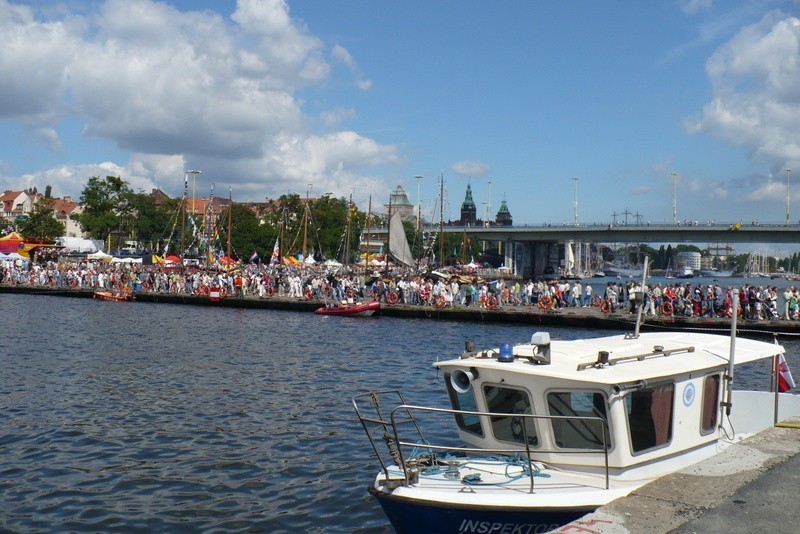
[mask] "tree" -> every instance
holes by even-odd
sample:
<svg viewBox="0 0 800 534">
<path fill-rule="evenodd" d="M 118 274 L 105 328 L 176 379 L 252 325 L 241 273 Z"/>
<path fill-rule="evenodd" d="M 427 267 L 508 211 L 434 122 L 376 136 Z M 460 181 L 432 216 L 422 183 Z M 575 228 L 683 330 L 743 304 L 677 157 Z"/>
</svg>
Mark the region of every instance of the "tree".
<svg viewBox="0 0 800 534">
<path fill-rule="evenodd" d="M 132 192 L 126 181 L 119 177 L 108 176 L 104 179 L 95 176 L 90 178 L 84 188 L 80 198 L 85 207 L 83 213 L 73 216 L 80 224 L 83 230 L 90 233 L 94 238 L 104 240 L 112 233 L 128 233 L 132 224 L 130 201 Z"/>
<path fill-rule="evenodd" d="M 23 236 L 30 238 L 47 242 L 52 242 L 57 237 L 63 236 L 65 232 L 65 225 L 55 218 L 54 200 L 48 197 L 45 197 L 35 204 L 30 216 L 27 220 L 20 223 L 19 229 Z"/>
<path fill-rule="evenodd" d="M 129 199 L 130 212 L 132 216 L 132 223 L 130 235 L 139 243 L 139 248 L 151 250 L 159 250 L 160 245 L 166 234 L 172 215 L 177 211 L 179 200 L 174 199 L 164 202 L 161 206 L 157 206 L 154 199 L 151 195 L 141 192 L 130 194 Z"/>
</svg>

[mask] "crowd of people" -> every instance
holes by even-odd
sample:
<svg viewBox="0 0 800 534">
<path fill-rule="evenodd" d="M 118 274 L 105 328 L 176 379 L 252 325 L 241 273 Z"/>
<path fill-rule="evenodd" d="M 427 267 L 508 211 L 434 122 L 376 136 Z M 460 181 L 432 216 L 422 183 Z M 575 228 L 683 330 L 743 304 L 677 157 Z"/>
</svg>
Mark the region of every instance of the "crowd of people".
<svg viewBox="0 0 800 534">
<path fill-rule="evenodd" d="M 19 259 L 0 261 L 0 283 L 82 289 L 207 295 L 214 287 L 224 296 L 259 298 L 281 297 L 285 298 L 337 302 L 370 299 L 396 304 L 442 307 L 473 307 L 492 309 L 516 306 L 532 306 L 544 309 L 595 307 L 604 313 L 634 312 L 640 300 L 647 316 L 715 317 L 732 315 L 733 289 L 716 283 L 706 284 L 680 282 L 672 284 L 653 283 L 642 288 L 638 281 L 609 281 L 596 288 L 592 280 L 570 281 L 523 280 L 498 278 L 491 281 L 467 274 L 444 276 L 336 271 L 311 268 L 246 264 L 235 270 L 170 267 L 129 263 L 108 263 L 101 261 L 63 261 L 32 264 Z M 745 285 L 736 292 L 741 317 L 754 320 L 783 319 L 800 320 L 800 296 L 794 285 L 781 290 L 774 286 Z"/>
</svg>

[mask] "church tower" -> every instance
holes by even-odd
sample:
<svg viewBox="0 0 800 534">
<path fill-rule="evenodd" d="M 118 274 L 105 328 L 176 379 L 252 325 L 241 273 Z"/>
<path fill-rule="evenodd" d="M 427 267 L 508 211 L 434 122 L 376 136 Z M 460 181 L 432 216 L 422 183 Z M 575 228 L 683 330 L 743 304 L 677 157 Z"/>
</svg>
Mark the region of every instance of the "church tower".
<svg viewBox="0 0 800 534">
<path fill-rule="evenodd" d="M 477 221 L 477 209 L 472 197 L 471 183 L 470 185 L 468 182 L 465 199 L 461 206 L 461 212 L 460 225 L 475 225 Z"/>
<path fill-rule="evenodd" d="M 505 199 L 503 199 L 499 211 L 497 212 L 495 222 L 500 226 L 512 226 L 512 217 L 509 210 Z"/>
</svg>

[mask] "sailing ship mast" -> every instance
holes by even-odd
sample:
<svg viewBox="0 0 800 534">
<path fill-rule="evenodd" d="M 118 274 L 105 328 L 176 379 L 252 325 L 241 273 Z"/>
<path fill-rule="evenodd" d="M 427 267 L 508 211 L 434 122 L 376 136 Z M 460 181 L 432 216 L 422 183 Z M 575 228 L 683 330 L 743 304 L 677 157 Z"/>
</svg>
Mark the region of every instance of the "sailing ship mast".
<svg viewBox="0 0 800 534">
<path fill-rule="evenodd" d="M 443 173 L 440 177 L 440 192 L 439 197 L 440 203 L 439 210 L 440 214 L 439 229 L 439 258 L 440 266 L 444 267 L 444 250 L 443 227 L 444 226 L 443 219 Z"/>
<path fill-rule="evenodd" d="M 370 194 L 368 203 L 367 222 L 367 231 L 365 249 L 365 260 L 364 258 L 365 266 L 364 272 L 366 275 L 369 261 L 369 251 L 371 236 L 371 196 Z"/>
<path fill-rule="evenodd" d="M 226 255 L 229 261 L 230 260 L 231 248 L 232 220 L 232 189 L 229 185 L 229 200 L 228 219 L 227 246 Z"/>
<path fill-rule="evenodd" d="M 181 265 L 185 265 L 184 259 L 185 253 L 185 232 L 187 213 L 187 201 L 186 203 L 188 192 L 188 174 L 185 174 L 183 198 L 181 200 L 181 211 L 182 215 L 181 220 L 181 228 L 180 253 Z"/>
<path fill-rule="evenodd" d="M 345 248 L 344 265 L 349 266 L 350 245 L 351 227 L 351 220 L 353 211 L 352 208 L 352 192 L 351 192 L 349 201 L 347 210 L 348 208 L 346 223 L 346 235 Z"/>
</svg>

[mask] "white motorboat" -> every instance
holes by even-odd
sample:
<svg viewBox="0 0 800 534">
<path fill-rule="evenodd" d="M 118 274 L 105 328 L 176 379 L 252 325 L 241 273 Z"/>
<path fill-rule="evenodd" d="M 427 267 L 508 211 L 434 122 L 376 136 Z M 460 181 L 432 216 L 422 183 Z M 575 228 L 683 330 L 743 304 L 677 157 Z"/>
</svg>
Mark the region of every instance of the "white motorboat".
<svg viewBox="0 0 800 534">
<path fill-rule="evenodd" d="M 354 407 L 382 467 L 369 488 L 398 532 L 501 532 L 545 532 L 573 520 L 632 491 L 657 478 L 717 454 L 731 443 L 770 427 L 777 421 L 800 414 L 800 396 L 778 392 L 778 372 L 773 372 L 773 392 L 732 390 L 735 365 L 761 361 L 777 370 L 785 348 L 769 342 L 703 333 L 673 332 L 637 333 L 578 340 L 550 340 L 548 333 L 535 333 L 529 343 L 475 352 L 469 341 L 461 357 L 433 363 L 443 374 L 451 409 L 407 405 L 400 391 L 370 392 L 353 398 Z"/>
</svg>

